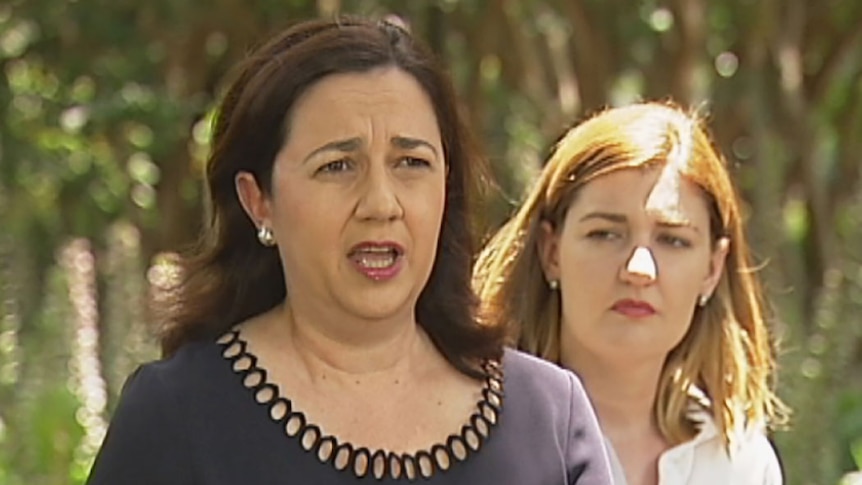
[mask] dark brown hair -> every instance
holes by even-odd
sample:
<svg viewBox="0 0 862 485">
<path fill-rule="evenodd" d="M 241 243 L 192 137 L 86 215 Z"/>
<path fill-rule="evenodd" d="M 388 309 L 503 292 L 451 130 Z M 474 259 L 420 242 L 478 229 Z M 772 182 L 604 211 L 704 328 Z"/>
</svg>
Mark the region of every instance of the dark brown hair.
<svg viewBox="0 0 862 485">
<path fill-rule="evenodd" d="M 286 290 L 277 250 L 264 247 L 256 240 L 255 228 L 240 206 L 233 182 L 238 171 L 251 172 L 265 192 L 271 191 L 271 174 L 275 156 L 288 136 L 291 109 L 307 89 L 328 75 L 361 72 L 383 67 L 395 67 L 411 75 L 420 84 L 433 103 L 448 166 L 445 207 L 437 253 L 431 275 L 417 302 L 416 319 L 450 362 L 461 371 L 476 377 L 481 359 L 500 357 L 503 348 L 500 329 L 480 325 L 474 317 L 477 302 L 469 284 L 474 243 L 470 217 L 472 199 L 479 182 L 483 161 L 476 153 L 472 138 L 460 116 L 451 82 L 429 51 L 405 30 L 388 22 L 353 18 L 342 19 L 309 21 L 293 26 L 254 51 L 241 65 L 220 106 L 213 126 L 213 149 L 206 167 L 209 213 L 199 244 L 181 262 L 181 278 L 172 291 L 169 317 L 163 323 L 161 338 L 163 354 L 170 355 L 188 341 L 216 338 L 237 323 L 272 308 L 285 298 Z"/>
</svg>

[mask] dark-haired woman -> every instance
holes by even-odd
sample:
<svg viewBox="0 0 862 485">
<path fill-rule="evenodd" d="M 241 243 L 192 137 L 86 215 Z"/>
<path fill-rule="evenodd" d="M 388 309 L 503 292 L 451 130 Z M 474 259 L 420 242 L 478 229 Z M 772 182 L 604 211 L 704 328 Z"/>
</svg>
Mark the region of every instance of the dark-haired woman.
<svg viewBox="0 0 862 485">
<path fill-rule="evenodd" d="M 226 94 L 217 119 L 207 177 L 212 213 L 200 252 L 185 260 L 171 326 L 162 335 L 165 359 L 143 366 L 129 379 L 88 483 L 92 484 L 342 484 L 373 481 L 391 483 L 418 480 L 450 484 L 609 484 L 610 474 L 598 426 L 581 385 L 572 374 L 503 347 L 501 329 L 477 324 L 470 282 L 472 241 L 468 207 L 478 158 L 470 150 L 449 83 L 428 53 L 405 30 L 384 22 L 343 20 L 306 22 L 289 29 L 251 55 Z"/>
</svg>

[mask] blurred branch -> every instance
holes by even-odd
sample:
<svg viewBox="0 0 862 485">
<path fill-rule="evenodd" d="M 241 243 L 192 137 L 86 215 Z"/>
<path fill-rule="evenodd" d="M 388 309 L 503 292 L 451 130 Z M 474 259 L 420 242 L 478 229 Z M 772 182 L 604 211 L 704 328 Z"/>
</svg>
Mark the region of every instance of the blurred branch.
<svg viewBox="0 0 862 485">
<path fill-rule="evenodd" d="M 862 176 L 862 162 L 860 154 L 862 150 L 862 139 L 860 135 L 862 131 L 862 81 L 851 87 L 845 107 L 837 118 L 838 148 L 837 152 L 838 162 L 834 177 L 833 177 L 835 188 L 831 193 L 828 210 L 834 215 L 838 210 L 840 205 L 852 198 L 854 191 L 861 190 L 860 183 Z"/>
<path fill-rule="evenodd" d="M 805 96 L 803 81 L 803 54 L 802 41 L 804 33 L 806 2 L 802 0 L 786 0 L 780 31 L 776 37 L 773 53 L 780 75 L 781 108 L 787 120 L 783 125 L 786 141 L 793 149 L 793 165 L 798 166 L 800 176 L 797 183 L 805 192 L 804 200 L 808 229 L 805 234 L 803 257 L 805 262 L 807 278 L 802 299 L 806 302 L 805 314 L 808 320 L 813 317 L 813 301 L 822 287 L 827 258 L 830 253 L 831 241 L 830 219 L 826 211 L 826 188 L 822 186 L 816 167 L 819 161 L 816 147 L 809 101 Z"/>
<path fill-rule="evenodd" d="M 674 98 L 685 105 L 690 105 L 704 98 L 705 94 L 699 83 L 700 77 L 698 71 L 706 56 L 706 6 L 702 0 L 673 0 L 673 10 L 680 21 L 679 28 L 671 29 L 676 35 L 676 41 L 674 45 L 671 85 L 671 93 Z"/>
<path fill-rule="evenodd" d="M 808 82 L 809 88 L 808 98 L 815 103 L 820 102 L 833 84 L 836 76 L 851 62 L 860 63 L 859 52 L 862 42 L 862 9 L 859 9 L 855 18 L 851 23 L 851 26 L 836 36 L 833 40 L 822 64 Z M 818 29 L 816 38 L 827 38 L 837 35 L 831 30 L 835 26 L 830 24 Z"/>
<path fill-rule="evenodd" d="M 507 74 L 512 86 L 516 86 L 525 96 L 539 106 L 547 105 L 548 72 L 545 52 L 536 31 L 532 28 L 526 29 L 521 24 L 523 17 L 535 17 L 536 11 L 523 11 L 529 7 L 525 3 L 512 0 L 507 0 L 500 4 L 504 7 L 498 12 L 502 21 L 501 25 L 507 26 L 500 32 L 503 41 L 499 46 L 498 53 L 517 53 L 513 56 L 506 56 L 505 61 L 501 67 L 503 73 Z M 516 68 L 510 69 L 508 65 L 512 58 L 517 58 Z"/>
<path fill-rule="evenodd" d="M 617 64 L 609 39 L 604 33 L 604 26 L 595 22 L 596 15 L 589 11 L 584 1 L 580 0 L 560 0 L 558 4 L 564 17 L 569 21 L 572 33 L 570 48 L 573 53 L 574 70 L 579 90 L 579 96 L 584 110 L 588 111 L 596 109 L 605 105 L 609 88 L 612 80 L 611 75 L 612 71 L 611 66 Z M 625 5 L 620 9 L 631 9 L 631 5 Z"/>
</svg>

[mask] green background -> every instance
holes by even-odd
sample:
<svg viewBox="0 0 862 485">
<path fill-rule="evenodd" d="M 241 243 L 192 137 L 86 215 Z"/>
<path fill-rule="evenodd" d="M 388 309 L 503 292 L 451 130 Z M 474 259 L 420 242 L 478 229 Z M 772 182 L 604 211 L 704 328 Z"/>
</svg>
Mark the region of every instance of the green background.
<svg viewBox="0 0 862 485">
<path fill-rule="evenodd" d="M 635 2 L 628 0 L 440 0 L 414 1 L 354 0 L 0 0 L 0 484 L 82 484 L 125 377 L 138 363 L 157 356 L 145 306 L 169 277 L 171 252 L 194 240 L 201 218 L 201 168 L 208 149 L 210 112 L 227 70 L 257 42 L 294 21 L 338 11 L 377 15 L 397 14 L 447 62 L 469 114 L 488 151 L 501 191 L 489 191 L 481 219 L 487 231 L 498 225 L 517 203 L 551 142 L 567 126 L 600 107 L 644 99 L 674 99 L 703 109 L 745 195 L 748 227 L 777 315 L 775 326 L 782 340 L 780 394 L 796 410 L 788 430 L 775 434 L 791 485 L 832 484 L 862 464 L 862 51 L 862 2 L 846 0 L 680 0 Z"/>
</svg>

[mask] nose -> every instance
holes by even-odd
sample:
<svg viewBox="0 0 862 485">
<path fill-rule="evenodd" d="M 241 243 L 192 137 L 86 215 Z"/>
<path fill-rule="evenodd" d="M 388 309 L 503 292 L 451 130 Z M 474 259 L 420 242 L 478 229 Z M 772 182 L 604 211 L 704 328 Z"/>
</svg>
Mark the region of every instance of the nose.
<svg viewBox="0 0 862 485">
<path fill-rule="evenodd" d="M 385 168 L 370 168 L 361 187 L 359 199 L 356 207 L 355 216 L 362 220 L 387 221 L 398 219 L 403 216 L 403 210 L 393 183 Z"/>
<path fill-rule="evenodd" d="M 621 279 L 629 284 L 640 285 L 648 285 L 656 281 L 657 275 L 657 266 L 653 254 L 649 248 L 637 245 L 621 270 Z"/>
</svg>

